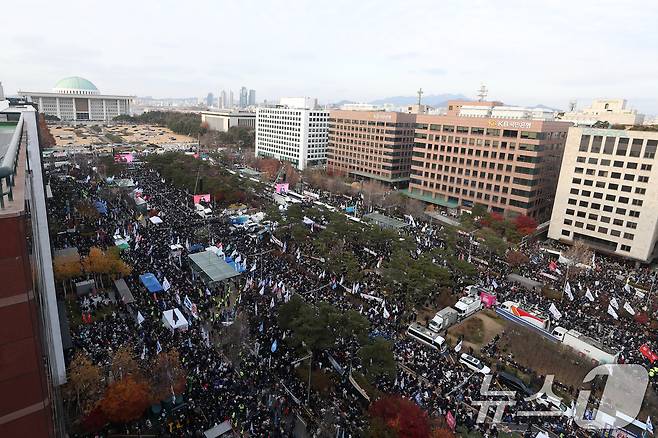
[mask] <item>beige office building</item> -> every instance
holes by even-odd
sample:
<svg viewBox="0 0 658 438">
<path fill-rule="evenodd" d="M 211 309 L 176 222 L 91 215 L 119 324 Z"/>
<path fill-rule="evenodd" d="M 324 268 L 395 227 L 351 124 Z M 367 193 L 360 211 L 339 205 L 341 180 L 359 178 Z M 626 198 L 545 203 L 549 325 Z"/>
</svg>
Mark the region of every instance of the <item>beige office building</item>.
<svg viewBox="0 0 658 438">
<path fill-rule="evenodd" d="M 613 125 L 625 125 L 629 126 L 642 124 L 644 120 L 644 114 L 638 114 L 636 110 L 628 108 L 626 99 L 598 99 L 593 101 L 591 105 L 581 110 L 567 112 L 559 118 L 562 120 L 571 122 L 578 126 L 591 126 L 598 122 L 607 122 Z"/>
<path fill-rule="evenodd" d="M 408 195 L 427 203 L 457 211 L 470 211 L 477 203 L 486 206 L 488 210 L 510 216 L 522 214 L 534 217 L 539 223 L 548 219 L 557 184 L 560 162 L 568 128 L 571 124 L 554 120 L 553 112 L 544 109 L 506 106 L 499 102 L 483 102 L 449 101 L 446 115 L 419 114 L 416 118 L 415 142 Z"/>
<path fill-rule="evenodd" d="M 549 229 L 549 238 L 571 243 L 580 239 L 597 250 L 622 256 L 648 263 L 655 257 L 658 226 L 658 166 L 654 167 L 658 138 L 658 132 L 625 130 L 600 129 L 573 127 L 569 131 L 560 173 L 556 197 Z"/>
<path fill-rule="evenodd" d="M 233 127 L 238 127 L 250 129 L 255 129 L 256 125 L 256 112 L 232 110 L 211 111 L 201 111 L 202 123 L 207 123 L 210 130 L 222 132 L 226 132 Z"/>
</svg>

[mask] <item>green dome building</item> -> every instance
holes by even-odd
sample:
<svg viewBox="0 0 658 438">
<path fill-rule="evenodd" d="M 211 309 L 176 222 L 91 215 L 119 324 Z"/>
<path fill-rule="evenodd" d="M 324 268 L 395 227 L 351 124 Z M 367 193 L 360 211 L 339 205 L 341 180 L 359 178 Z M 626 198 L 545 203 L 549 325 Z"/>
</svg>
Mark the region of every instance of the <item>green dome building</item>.
<svg viewBox="0 0 658 438">
<path fill-rule="evenodd" d="M 102 95 L 96 85 L 89 80 L 79 76 L 71 76 L 58 80 L 51 92 L 18 91 L 19 95 L 37 104 L 41 113 L 57 117 L 62 121 L 75 122 L 95 121 L 108 122 L 119 115 L 130 114 L 130 106 L 135 96 L 115 95 Z"/>
</svg>

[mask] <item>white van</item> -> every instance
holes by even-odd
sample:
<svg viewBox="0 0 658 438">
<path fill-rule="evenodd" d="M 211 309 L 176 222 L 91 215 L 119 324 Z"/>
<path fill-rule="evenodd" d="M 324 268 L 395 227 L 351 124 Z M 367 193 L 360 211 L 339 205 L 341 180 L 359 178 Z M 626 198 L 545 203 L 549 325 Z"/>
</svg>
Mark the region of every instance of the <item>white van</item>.
<svg viewBox="0 0 658 438">
<path fill-rule="evenodd" d="M 478 359 L 465 353 L 460 356 L 459 362 L 461 363 L 471 370 L 485 375 L 490 373 L 492 370 Z"/>
</svg>

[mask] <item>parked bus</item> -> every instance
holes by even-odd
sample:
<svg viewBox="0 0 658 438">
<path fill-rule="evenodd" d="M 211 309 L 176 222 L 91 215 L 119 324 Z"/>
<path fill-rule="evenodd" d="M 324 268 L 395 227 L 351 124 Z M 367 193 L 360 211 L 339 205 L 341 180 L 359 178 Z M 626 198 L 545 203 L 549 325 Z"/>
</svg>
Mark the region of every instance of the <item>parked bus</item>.
<svg viewBox="0 0 658 438">
<path fill-rule="evenodd" d="M 424 327 L 417 323 L 413 323 L 409 325 L 407 331 L 407 335 L 415 340 L 420 342 L 432 348 L 442 352 L 445 351 L 446 347 L 445 339 L 439 335 Z"/>
</svg>

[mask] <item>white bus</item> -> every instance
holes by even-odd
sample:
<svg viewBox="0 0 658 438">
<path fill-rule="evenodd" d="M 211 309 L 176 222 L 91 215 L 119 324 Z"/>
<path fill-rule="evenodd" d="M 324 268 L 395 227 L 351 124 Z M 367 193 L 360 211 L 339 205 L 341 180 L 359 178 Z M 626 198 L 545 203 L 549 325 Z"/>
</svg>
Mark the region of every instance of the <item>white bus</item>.
<svg viewBox="0 0 658 438">
<path fill-rule="evenodd" d="M 439 335 L 424 327 L 417 323 L 413 323 L 409 325 L 407 331 L 407 335 L 415 340 L 420 342 L 430 347 L 442 352 L 445 351 L 446 347 L 445 339 Z"/>
</svg>

